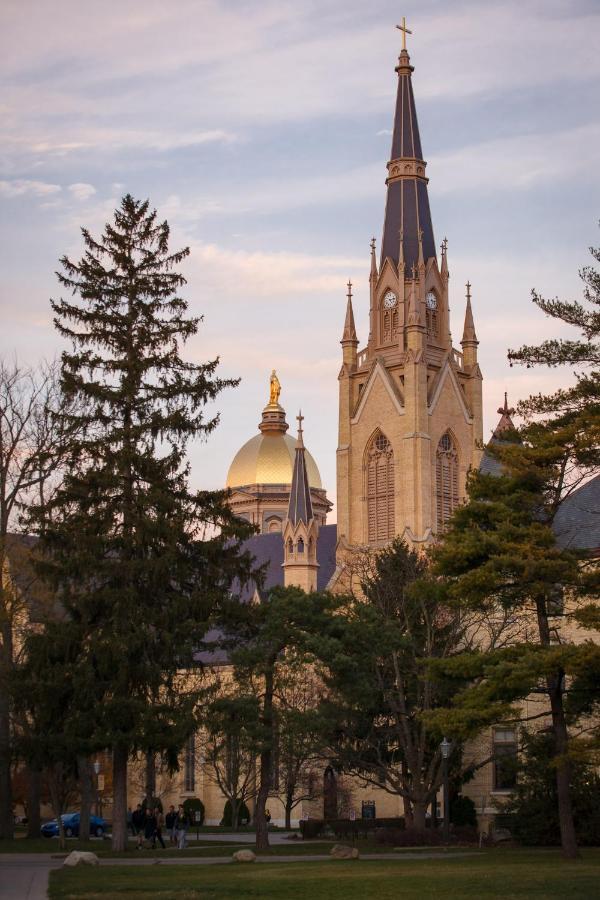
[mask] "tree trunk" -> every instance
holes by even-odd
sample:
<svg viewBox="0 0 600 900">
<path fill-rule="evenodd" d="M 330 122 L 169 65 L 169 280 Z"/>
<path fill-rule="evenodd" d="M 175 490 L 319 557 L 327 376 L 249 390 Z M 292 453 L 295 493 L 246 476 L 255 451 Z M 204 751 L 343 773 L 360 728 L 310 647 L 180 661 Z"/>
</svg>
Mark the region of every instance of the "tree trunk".
<svg viewBox="0 0 600 900">
<path fill-rule="evenodd" d="M 121 852 L 127 849 L 127 824 L 126 820 L 127 810 L 127 770 L 128 752 L 126 747 L 117 746 L 113 748 L 113 812 L 112 835 L 112 850 Z"/>
<path fill-rule="evenodd" d="M 291 818 L 293 803 L 293 790 L 286 790 L 285 815 L 285 826 L 286 830 L 291 830 Z"/>
<path fill-rule="evenodd" d="M 412 828 L 418 832 L 424 832 L 426 827 L 426 815 L 427 803 L 414 801 L 412 805 L 413 809 L 413 821 Z"/>
<path fill-rule="evenodd" d="M 14 839 L 14 820 L 11 775 L 10 709 L 9 693 L 7 687 L 12 665 L 12 626 L 10 622 L 5 622 L 2 627 L 0 641 L 0 839 Z M 0 582 L 0 596 L 4 591 L 4 587 Z"/>
<path fill-rule="evenodd" d="M 231 824 L 233 830 L 237 830 L 238 826 L 239 818 L 239 813 L 240 805 L 237 799 L 230 801 L 231 811 Z"/>
<path fill-rule="evenodd" d="M 568 756 L 568 734 L 564 712 L 563 697 L 563 681 L 566 674 L 560 669 L 556 674 L 547 678 L 547 684 L 550 701 L 555 750 L 555 756 L 557 760 L 556 775 L 559 821 L 563 856 L 568 859 L 574 859 L 579 856 L 573 817 L 570 786 L 571 778 L 571 768 Z M 537 599 L 536 608 L 540 641 L 543 646 L 550 646 L 551 642 L 546 603 L 546 599 Z"/>
<path fill-rule="evenodd" d="M 268 824 L 266 818 L 266 805 L 269 793 L 272 764 L 273 707 L 273 668 L 276 660 L 270 660 L 266 667 L 264 695 L 262 717 L 263 732 L 268 735 L 267 741 L 263 745 L 260 755 L 260 784 L 256 799 L 255 812 L 256 844 L 257 850 L 265 850 L 269 848 Z"/>
<path fill-rule="evenodd" d="M 85 756 L 78 756 L 78 769 L 80 793 L 80 820 L 79 837 L 81 841 L 88 841 L 90 837 L 90 817 L 93 794 L 93 786 L 89 759 Z"/>
<path fill-rule="evenodd" d="M 550 696 L 553 728 L 555 745 L 557 797 L 562 850 L 563 856 L 568 859 L 576 859 L 579 855 L 572 808 L 570 787 L 571 779 L 571 766 L 568 757 L 568 734 L 565 718 L 561 685 L 565 673 L 559 672 L 555 678 L 547 680 Z"/>
<path fill-rule="evenodd" d="M 408 830 L 414 827 L 413 807 L 409 798 L 404 795 L 403 800 L 405 827 Z"/>
<path fill-rule="evenodd" d="M 36 839 L 40 838 L 41 824 L 40 806 L 41 800 L 41 775 L 40 771 L 29 768 L 28 773 L 27 815 L 28 814 L 27 837 L 31 839 Z"/>
<path fill-rule="evenodd" d="M 145 761 L 145 794 L 146 808 L 153 808 L 154 801 L 156 796 L 156 775 L 155 756 L 153 751 L 147 751 Z"/>
</svg>

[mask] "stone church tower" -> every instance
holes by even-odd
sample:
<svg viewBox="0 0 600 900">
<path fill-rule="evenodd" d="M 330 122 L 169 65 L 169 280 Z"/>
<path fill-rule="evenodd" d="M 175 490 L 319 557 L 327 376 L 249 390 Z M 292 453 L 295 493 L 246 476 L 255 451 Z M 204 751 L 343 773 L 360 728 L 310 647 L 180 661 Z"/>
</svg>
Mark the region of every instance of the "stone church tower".
<svg viewBox="0 0 600 900">
<path fill-rule="evenodd" d="M 423 546 L 441 530 L 452 511 L 464 497 L 467 471 L 480 464 L 482 435 L 482 378 L 477 359 L 477 343 L 468 284 L 461 352 L 452 346 L 449 317 L 449 275 L 446 239 L 442 244 L 440 264 L 437 259 L 428 195 L 428 182 L 420 139 L 412 83 L 413 66 L 404 47 L 397 65 L 398 85 L 390 162 L 387 166 L 387 195 L 380 260 L 377 264 L 374 238 L 371 244 L 369 336 L 365 347 L 359 351 L 349 283 L 346 316 L 341 342 L 343 360 L 339 378 L 339 436 L 337 463 L 338 564 L 347 549 L 359 545 L 381 546 L 398 534 L 414 546 Z"/>
</svg>

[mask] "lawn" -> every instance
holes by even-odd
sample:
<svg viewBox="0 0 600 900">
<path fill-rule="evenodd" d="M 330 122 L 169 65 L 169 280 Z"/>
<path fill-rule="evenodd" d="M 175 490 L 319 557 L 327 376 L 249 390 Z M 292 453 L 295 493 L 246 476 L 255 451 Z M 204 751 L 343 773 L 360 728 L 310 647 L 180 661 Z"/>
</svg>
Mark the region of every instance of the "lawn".
<svg viewBox="0 0 600 900">
<path fill-rule="evenodd" d="M 225 900 L 306 898 L 310 900 L 397 900 L 447 897 L 456 900 L 463 898 L 503 898 L 551 898 L 588 900 L 597 894 L 600 875 L 600 850 L 584 851 L 582 860 L 567 864 L 557 851 L 515 851 L 503 849 L 486 851 L 477 856 L 460 858 L 383 861 L 280 863 L 216 866 L 175 866 L 78 868 L 51 871 L 49 894 L 50 900 L 138 900 L 149 897 L 164 900 Z"/>
<path fill-rule="evenodd" d="M 131 840 L 127 851 L 120 853 L 112 851 L 110 839 L 81 842 L 77 839 L 67 839 L 66 851 L 61 851 L 57 839 L 48 839 L 0 841 L 0 853 L 46 853 L 53 856 L 63 856 L 74 850 L 89 850 L 102 858 L 152 858 L 203 857 L 228 857 L 237 849 L 247 848 L 254 849 L 254 844 L 236 841 L 233 833 L 228 840 L 210 841 L 204 840 L 190 842 L 186 851 L 181 851 L 167 843 L 165 851 L 161 848 L 137 851 L 134 844 Z M 294 840 L 272 846 L 265 854 L 272 855 L 328 855 L 331 848 L 337 841 L 333 838 L 329 840 L 304 841 Z M 361 853 L 389 853 L 394 848 L 374 842 L 373 840 L 361 840 L 354 841 Z M 409 848 L 411 852 L 415 849 Z"/>
</svg>

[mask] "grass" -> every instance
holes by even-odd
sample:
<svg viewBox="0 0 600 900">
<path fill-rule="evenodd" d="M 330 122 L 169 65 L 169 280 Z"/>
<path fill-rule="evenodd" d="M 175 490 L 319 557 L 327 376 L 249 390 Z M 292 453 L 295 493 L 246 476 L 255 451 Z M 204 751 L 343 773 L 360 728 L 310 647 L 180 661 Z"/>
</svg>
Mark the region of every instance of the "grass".
<svg viewBox="0 0 600 900">
<path fill-rule="evenodd" d="M 185 866 L 117 867 L 64 869 L 50 872 L 49 900 L 140 900 L 147 897 L 175 900 L 272 900 L 291 897 L 310 900 L 397 900 L 398 896 L 412 900 L 446 897 L 456 900 L 463 898 L 501 898 L 505 900 L 516 898 L 550 898 L 588 900 L 597 894 L 600 871 L 600 850 L 586 850 L 577 862 L 566 863 L 557 851 L 517 851 L 504 849 L 485 851 L 474 857 L 391 861 L 386 860 L 349 862 L 339 861 L 194 867 Z"/>
<path fill-rule="evenodd" d="M 231 856 L 234 850 L 244 848 L 254 849 L 254 843 L 236 841 L 235 836 L 231 834 L 231 840 L 209 841 L 203 840 L 191 842 L 185 851 L 180 851 L 168 843 L 165 850 L 159 848 L 155 850 L 147 849 L 136 851 L 134 843 L 130 841 L 128 850 L 120 853 L 112 851 L 110 840 L 82 842 L 76 839 L 68 839 L 66 850 L 61 852 L 57 839 L 48 839 L 0 841 L 0 853 L 45 853 L 53 856 L 66 854 L 73 850 L 90 850 L 101 858 L 145 858 L 210 857 L 224 857 Z M 338 841 L 333 838 L 329 840 L 308 841 L 294 840 L 272 846 L 264 855 L 328 855 L 331 848 Z M 394 851 L 392 847 L 376 843 L 375 841 L 360 839 L 354 842 L 362 854 L 387 853 Z M 408 848 L 412 852 L 415 848 Z"/>
</svg>

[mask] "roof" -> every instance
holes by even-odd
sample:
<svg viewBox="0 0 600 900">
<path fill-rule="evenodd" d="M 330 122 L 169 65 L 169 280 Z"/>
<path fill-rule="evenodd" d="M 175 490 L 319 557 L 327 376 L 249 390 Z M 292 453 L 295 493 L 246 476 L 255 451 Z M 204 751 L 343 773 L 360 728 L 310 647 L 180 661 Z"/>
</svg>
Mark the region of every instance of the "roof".
<svg viewBox="0 0 600 900">
<path fill-rule="evenodd" d="M 561 505 L 554 520 L 554 530 L 558 546 L 567 549 L 594 551 L 600 551 L 600 475 L 583 485 L 566 498 Z"/>
<path fill-rule="evenodd" d="M 382 245 L 381 264 L 389 257 L 398 265 L 400 237 L 401 233 L 406 271 L 410 273 L 412 266 L 419 263 L 419 229 L 422 233 L 423 257 L 425 261 L 436 256 L 436 251 L 422 153 L 421 143 L 411 77 L 413 69 L 407 52 L 403 49 L 396 70 L 398 74 L 398 84 L 391 153 L 391 160 L 405 160 L 411 171 L 411 176 L 403 176 L 404 167 L 399 164 L 399 172 L 402 177 L 388 179 L 387 195 Z M 422 164 L 422 175 L 417 175 L 413 163 L 415 159 Z"/>
<path fill-rule="evenodd" d="M 266 574 L 263 591 L 278 585 L 284 585 L 283 563 L 284 559 L 283 537 L 281 532 L 254 535 L 242 544 L 242 549 L 250 551 L 254 557 L 256 565 L 260 566 L 266 563 Z M 334 572 L 336 563 L 335 556 L 337 541 L 337 524 L 320 526 L 317 541 L 317 561 L 319 565 L 317 576 L 317 591 L 325 589 Z M 242 592 L 242 600 L 247 601 L 254 595 L 255 585 L 250 583 Z"/>
<path fill-rule="evenodd" d="M 241 545 L 242 550 L 248 550 L 253 555 L 256 567 L 266 566 L 265 580 L 262 591 L 264 596 L 270 588 L 284 585 L 284 574 L 283 570 L 284 552 L 282 532 L 254 535 Z M 337 524 L 320 526 L 317 541 L 317 561 L 319 565 L 317 572 L 317 590 L 325 590 L 334 572 L 336 564 L 335 554 L 337 542 Z M 205 665 L 219 665 L 228 663 L 227 651 L 219 649 L 201 651 L 195 654 L 195 659 Z M 248 603 L 252 601 L 257 586 L 251 581 L 242 590 L 240 595 L 242 602 Z M 212 630 L 204 637 L 207 644 L 218 640 L 221 634 L 216 630 Z"/>
</svg>

